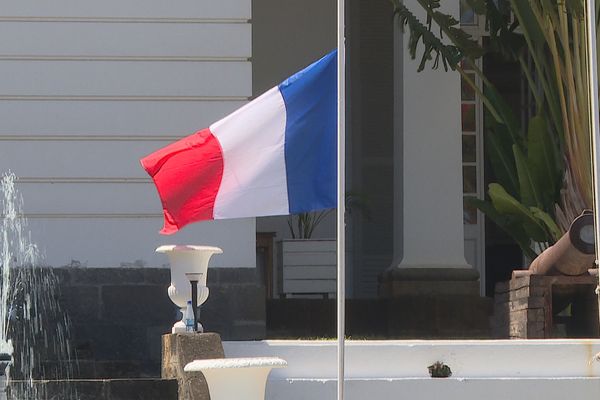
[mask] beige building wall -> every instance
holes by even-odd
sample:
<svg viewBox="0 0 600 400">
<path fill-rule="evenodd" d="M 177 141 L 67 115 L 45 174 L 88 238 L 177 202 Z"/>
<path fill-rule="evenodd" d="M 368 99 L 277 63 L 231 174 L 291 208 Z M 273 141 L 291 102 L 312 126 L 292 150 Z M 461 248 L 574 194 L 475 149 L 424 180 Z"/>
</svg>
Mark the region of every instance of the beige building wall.
<svg viewBox="0 0 600 400">
<path fill-rule="evenodd" d="M 139 165 L 141 157 L 179 138 L 203 128 L 244 104 L 252 95 L 251 0 L 182 0 L 175 2 L 156 0 L 109 0 L 92 2 L 75 0 L 0 0 L 0 135 L 0 172 L 11 170 L 19 177 L 18 188 L 22 191 L 33 237 L 45 254 L 47 264 L 58 266 L 72 263 L 92 266 L 161 265 L 167 260 L 153 251 L 159 244 L 174 243 L 210 244 L 223 247 L 225 255 L 214 258 L 214 266 L 254 267 L 255 219 L 194 224 L 171 238 L 157 234 L 162 225 L 161 205 L 153 184 Z"/>
</svg>

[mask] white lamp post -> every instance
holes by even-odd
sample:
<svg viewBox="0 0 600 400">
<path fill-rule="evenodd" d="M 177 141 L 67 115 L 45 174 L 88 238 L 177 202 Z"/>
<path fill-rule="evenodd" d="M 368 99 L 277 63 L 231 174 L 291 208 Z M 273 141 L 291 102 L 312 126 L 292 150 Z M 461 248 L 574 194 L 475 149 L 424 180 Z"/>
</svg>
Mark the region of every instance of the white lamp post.
<svg viewBox="0 0 600 400">
<path fill-rule="evenodd" d="M 208 262 L 213 254 L 222 254 L 222 250 L 218 247 L 189 245 L 165 245 L 157 248 L 155 252 L 167 254 L 170 262 L 171 284 L 168 289 L 168 294 L 172 302 L 178 306 L 181 310 L 183 315 L 187 305 L 187 301 L 191 299 L 191 286 L 186 274 L 193 273 L 199 276 L 197 302 L 198 306 L 206 301 L 210 292 L 206 284 Z M 181 333 L 186 331 L 184 321 L 177 321 L 172 328 L 172 333 Z"/>
</svg>

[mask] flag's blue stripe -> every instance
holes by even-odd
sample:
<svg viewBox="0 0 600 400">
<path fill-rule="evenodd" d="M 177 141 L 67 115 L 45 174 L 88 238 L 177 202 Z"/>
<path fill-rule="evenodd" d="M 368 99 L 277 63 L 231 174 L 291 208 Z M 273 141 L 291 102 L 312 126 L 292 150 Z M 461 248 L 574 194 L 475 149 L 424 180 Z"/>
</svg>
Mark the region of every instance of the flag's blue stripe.
<svg viewBox="0 0 600 400">
<path fill-rule="evenodd" d="M 336 180 L 337 94 L 337 51 L 334 51 L 286 80 L 278 86 L 286 106 L 285 157 L 289 205 L 290 214 L 336 207 Z"/>
</svg>

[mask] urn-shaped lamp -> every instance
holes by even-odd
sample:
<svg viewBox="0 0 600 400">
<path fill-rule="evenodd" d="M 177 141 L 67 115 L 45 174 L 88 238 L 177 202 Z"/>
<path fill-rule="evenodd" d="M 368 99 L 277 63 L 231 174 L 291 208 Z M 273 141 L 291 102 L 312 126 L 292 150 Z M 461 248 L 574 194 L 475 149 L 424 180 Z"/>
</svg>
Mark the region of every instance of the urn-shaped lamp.
<svg viewBox="0 0 600 400">
<path fill-rule="evenodd" d="M 197 303 L 199 306 L 207 300 L 210 291 L 206 285 L 208 262 L 213 254 L 222 254 L 222 250 L 218 247 L 190 245 L 165 245 L 157 248 L 156 252 L 165 254 L 169 257 L 170 267 L 171 283 L 168 289 L 168 294 L 172 302 L 180 308 L 183 314 L 187 305 L 187 301 L 191 299 L 191 287 L 189 279 L 186 277 L 186 273 L 194 273 L 199 275 Z M 185 325 L 184 321 L 177 321 L 172 328 L 172 333 L 178 333 L 185 332 Z"/>
</svg>

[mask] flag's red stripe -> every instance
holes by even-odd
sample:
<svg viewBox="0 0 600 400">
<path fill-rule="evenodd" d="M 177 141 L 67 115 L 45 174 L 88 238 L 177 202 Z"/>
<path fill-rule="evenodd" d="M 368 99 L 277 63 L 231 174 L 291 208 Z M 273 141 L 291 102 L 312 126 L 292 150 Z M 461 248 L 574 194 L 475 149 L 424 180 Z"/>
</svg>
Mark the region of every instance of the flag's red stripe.
<svg viewBox="0 0 600 400">
<path fill-rule="evenodd" d="M 213 219 L 213 212 L 215 201 L 221 182 L 223 171 L 223 156 L 219 142 L 212 134 L 209 129 L 204 129 L 165 147 L 149 155 L 141 160 L 142 166 L 153 179 L 158 190 L 162 203 L 165 221 L 161 234 L 171 234 L 177 232 L 180 228 L 189 223 L 204 220 Z"/>
</svg>

